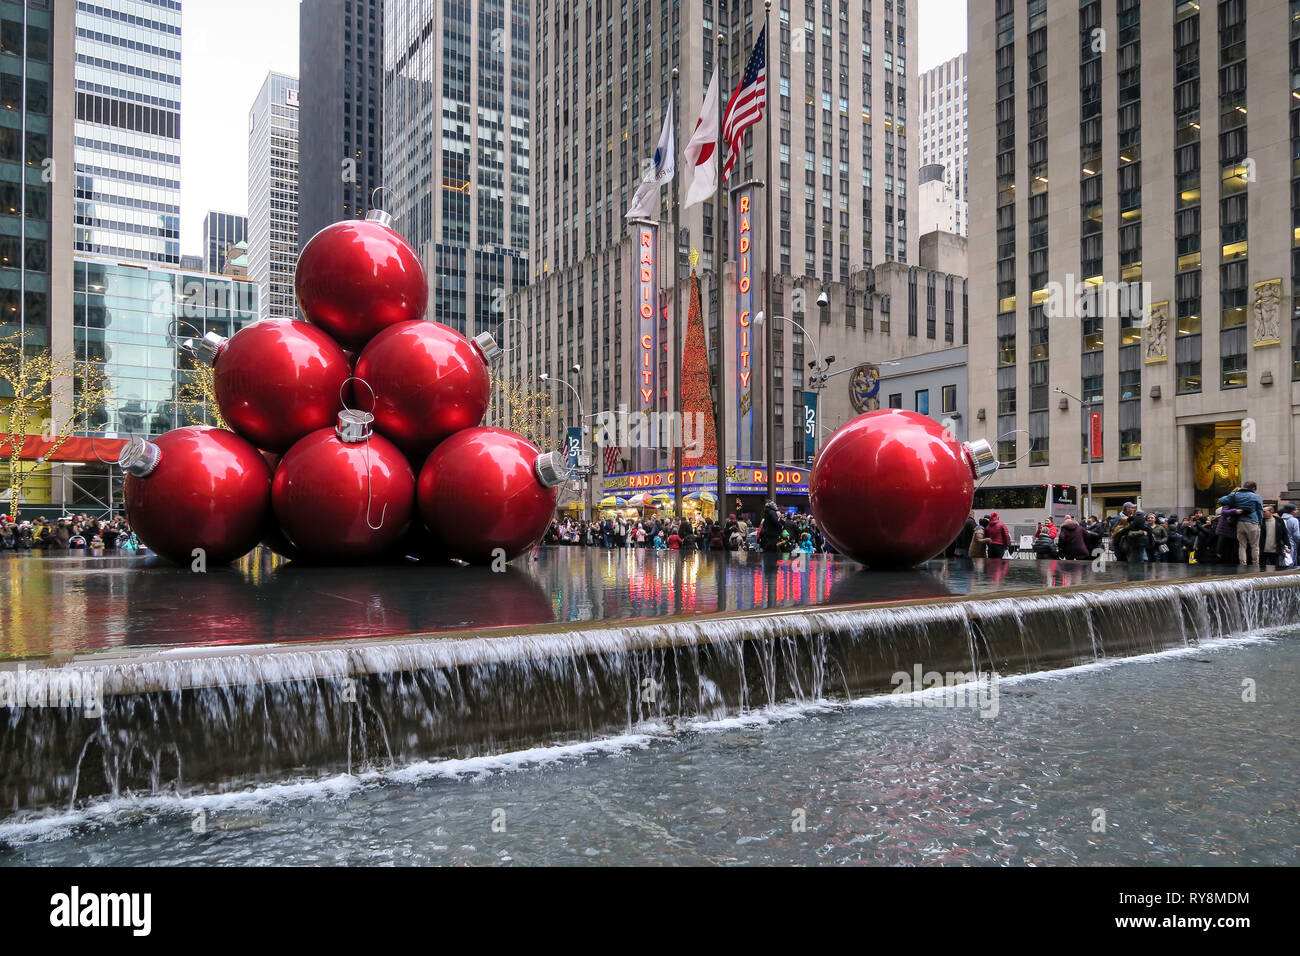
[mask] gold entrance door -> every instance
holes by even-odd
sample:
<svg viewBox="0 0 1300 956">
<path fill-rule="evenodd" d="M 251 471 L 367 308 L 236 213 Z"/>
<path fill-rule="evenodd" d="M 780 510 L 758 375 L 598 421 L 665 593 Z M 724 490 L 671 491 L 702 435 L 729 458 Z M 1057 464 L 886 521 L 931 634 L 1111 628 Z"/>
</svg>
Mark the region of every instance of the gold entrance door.
<svg viewBox="0 0 1300 956">
<path fill-rule="evenodd" d="M 1219 498 L 1237 488 L 1242 480 L 1241 429 L 1240 421 L 1194 426 L 1192 435 L 1193 449 L 1193 474 L 1196 506 L 1208 511 L 1215 510 Z"/>
</svg>

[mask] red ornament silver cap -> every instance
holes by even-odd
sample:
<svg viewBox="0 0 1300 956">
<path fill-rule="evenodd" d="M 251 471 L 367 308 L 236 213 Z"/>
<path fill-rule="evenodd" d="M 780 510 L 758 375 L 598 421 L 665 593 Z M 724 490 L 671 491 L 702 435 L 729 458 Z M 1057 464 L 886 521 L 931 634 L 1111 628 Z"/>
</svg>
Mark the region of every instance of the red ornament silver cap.
<svg viewBox="0 0 1300 956">
<path fill-rule="evenodd" d="M 475 335 L 472 341 L 486 363 L 490 364 L 502 354 L 502 350 L 491 333 L 485 331 Z"/>
<path fill-rule="evenodd" d="M 213 366 L 218 355 L 229 339 L 214 331 L 209 331 L 201 339 L 189 338 L 180 343 L 179 347 L 194 359 L 209 366 Z"/>
<path fill-rule="evenodd" d="M 157 445 L 142 438 L 132 438 L 119 453 L 118 464 L 126 473 L 138 477 L 148 477 L 157 467 L 161 458 L 161 450 Z"/>
<path fill-rule="evenodd" d="M 568 480 L 570 474 L 567 459 L 557 451 L 550 451 L 538 455 L 534 465 L 534 470 L 538 479 L 544 487 L 551 488 L 556 487 Z"/>
<path fill-rule="evenodd" d="M 383 209 L 371 209 L 366 216 L 366 221 L 375 222 L 387 228 L 392 228 L 393 216 Z"/>
<path fill-rule="evenodd" d="M 374 417 L 371 413 L 359 410 L 345 409 L 338 413 L 338 421 L 336 427 L 336 436 L 344 443 L 353 444 L 365 442 L 372 436 Z"/>
<path fill-rule="evenodd" d="M 968 454 L 973 474 L 976 479 L 982 478 L 998 470 L 999 465 L 993 450 L 989 442 L 983 439 L 976 439 L 963 443 Z"/>
</svg>

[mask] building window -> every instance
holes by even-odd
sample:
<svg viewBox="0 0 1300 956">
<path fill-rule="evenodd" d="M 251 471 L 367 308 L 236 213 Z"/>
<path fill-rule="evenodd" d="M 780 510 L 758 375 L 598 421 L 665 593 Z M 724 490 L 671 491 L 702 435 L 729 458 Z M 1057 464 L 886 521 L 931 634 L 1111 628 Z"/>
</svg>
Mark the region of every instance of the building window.
<svg viewBox="0 0 1300 956">
<path fill-rule="evenodd" d="M 1241 388 L 1247 385 L 1247 373 L 1246 330 L 1245 326 L 1238 326 L 1220 332 L 1221 376 L 1221 389 Z"/>
<path fill-rule="evenodd" d="M 952 413 L 957 411 L 957 385 L 946 385 L 942 387 L 942 411 L 945 413 Z"/>
<path fill-rule="evenodd" d="M 902 409 L 902 393 L 893 393 L 889 395 L 889 403 L 888 407 L 892 409 Z"/>
<path fill-rule="evenodd" d="M 1181 334 L 1175 343 L 1175 351 L 1177 390 L 1178 394 L 1199 393 L 1202 389 L 1202 346 L 1200 333 L 1183 336 Z"/>
<path fill-rule="evenodd" d="M 915 411 L 921 414 L 929 415 L 929 393 L 928 389 L 916 390 L 914 396 L 914 405 Z"/>
</svg>

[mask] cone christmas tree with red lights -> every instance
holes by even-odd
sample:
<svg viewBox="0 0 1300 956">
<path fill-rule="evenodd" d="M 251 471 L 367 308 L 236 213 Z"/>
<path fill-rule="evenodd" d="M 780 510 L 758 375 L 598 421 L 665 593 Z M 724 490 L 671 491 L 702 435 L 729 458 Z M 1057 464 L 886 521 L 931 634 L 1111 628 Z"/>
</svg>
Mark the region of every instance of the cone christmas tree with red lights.
<svg viewBox="0 0 1300 956">
<path fill-rule="evenodd" d="M 703 456 L 683 464 L 711 467 L 717 465 L 716 422 L 711 394 L 707 349 L 705 341 L 698 277 L 692 268 L 687 330 L 682 361 L 682 413 L 684 422 L 690 421 L 692 429 L 699 423 L 703 431 L 698 437 Z"/>
</svg>

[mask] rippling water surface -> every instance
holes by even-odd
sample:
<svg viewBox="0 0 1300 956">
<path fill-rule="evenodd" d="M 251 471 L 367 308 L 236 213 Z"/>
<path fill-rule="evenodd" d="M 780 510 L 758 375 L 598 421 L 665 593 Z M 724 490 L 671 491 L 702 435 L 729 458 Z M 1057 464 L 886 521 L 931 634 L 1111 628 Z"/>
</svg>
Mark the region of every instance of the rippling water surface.
<svg viewBox="0 0 1300 956">
<path fill-rule="evenodd" d="M 794 708 L 712 723 L 643 727 L 638 734 L 587 744 L 467 761 L 420 765 L 385 775 L 331 778 L 243 794 L 102 804 L 73 816 L 0 826 L 0 864 L 135 865 L 164 864 L 970 864 L 1297 864 L 1300 839 L 1300 700 L 1300 629 L 1211 642 L 1207 646 L 1002 681 L 993 718 L 972 709 L 899 705 L 892 697 Z"/>
</svg>

